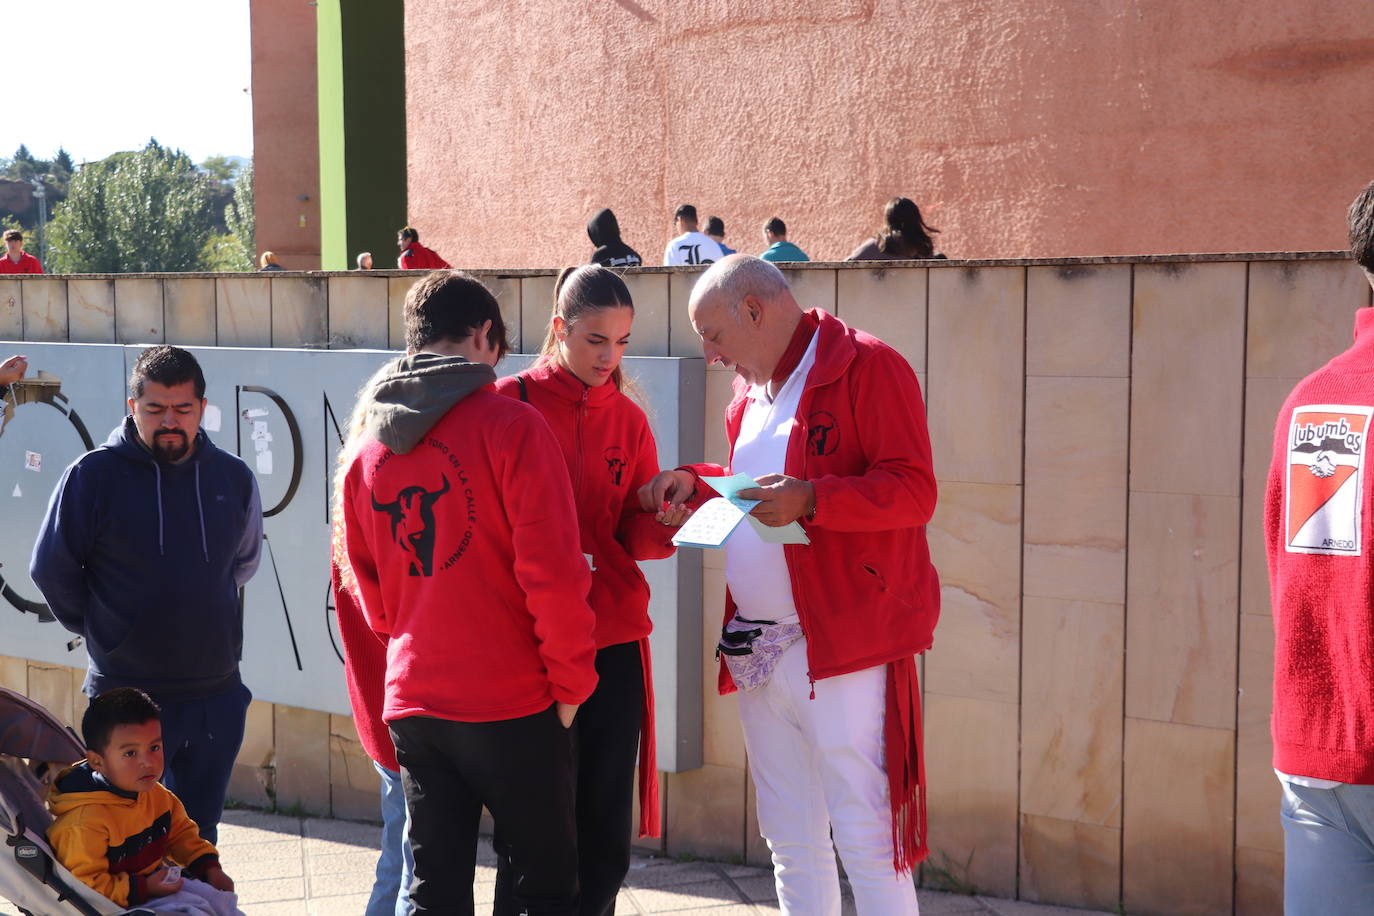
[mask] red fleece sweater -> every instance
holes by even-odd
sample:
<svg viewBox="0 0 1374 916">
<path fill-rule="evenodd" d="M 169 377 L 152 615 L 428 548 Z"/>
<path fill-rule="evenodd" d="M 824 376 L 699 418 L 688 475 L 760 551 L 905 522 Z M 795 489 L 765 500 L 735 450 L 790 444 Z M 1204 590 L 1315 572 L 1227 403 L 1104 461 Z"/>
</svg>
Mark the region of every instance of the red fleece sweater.
<svg viewBox="0 0 1374 916">
<path fill-rule="evenodd" d="M 610 382 L 590 388 L 566 370 L 546 360 L 521 375 L 525 382 L 523 393 L 517 376 L 498 380 L 497 390 L 511 397 L 525 399 L 543 414 L 564 452 L 574 493 L 582 550 L 593 558 L 594 568 L 589 602 L 597 616 L 596 641 L 598 649 L 631 641 L 639 641 L 644 675 L 644 706 L 639 757 L 640 837 L 656 836 L 660 833 L 652 669 L 648 636 L 653 626 L 648 615 L 649 590 L 636 561 L 669 557 L 674 549 L 671 539 L 675 529 L 662 525 L 638 506 L 637 490 L 659 471 L 656 444 L 643 411 Z"/>
<path fill-rule="evenodd" d="M 28 252 L 21 252 L 20 258 L 17 263 L 11 260 L 6 252 L 0 251 L 0 274 L 42 274 L 43 270 L 39 260 Z"/>
<path fill-rule="evenodd" d="M 370 437 L 346 471 L 344 509 L 348 559 L 358 586 L 359 604 L 371 630 L 388 645 L 384 721 L 417 715 L 471 722 L 511 719 L 538 713 L 555 701 L 581 704 L 595 688 L 593 615 L 585 600 L 591 578 L 576 541 L 576 517 L 568 489 L 547 483 L 566 473 L 563 457 L 547 425 L 532 408 L 501 396 L 487 387 L 458 400 L 408 454 L 398 454 Z"/>
<path fill-rule="evenodd" d="M 571 481 L 578 518 L 582 553 L 592 555 L 594 568 L 589 602 L 597 616 L 595 636 L 597 649 L 641 639 L 653 629 L 648 616 L 649 590 L 636 561 L 669 557 L 673 552 L 673 531 L 639 508 L 637 490 L 659 472 L 657 447 L 644 412 L 610 382 L 590 388 L 565 369 L 543 362 L 523 374 L 528 401 L 546 419 L 562 449 Z M 496 383 L 497 391 L 516 399 L 522 397 L 517 377 L 505 377 Z"/>
<path fill-rule="evenodd" d="M 435 251 L 415 242 L 402 251 L 398 258 L 398 268 L 410 270 L 425 270 L 448 269 L 452 266 L 447 262 Z"/>
<path fill-rule="evenodd" d="M 1357 313 L 1354 345 L 1297 385 L 1279 413 L 1265 503 L 1265 521 L 1275 636 L 1272 730 L 1274 749 L 1273 766 L 1282 773 L 1374 785 L 1374 585 L 1371 469 L 1366 460 L 1370 419 L 1374 412 L 1374 309 L 1364 308 Z"/>
</svg>

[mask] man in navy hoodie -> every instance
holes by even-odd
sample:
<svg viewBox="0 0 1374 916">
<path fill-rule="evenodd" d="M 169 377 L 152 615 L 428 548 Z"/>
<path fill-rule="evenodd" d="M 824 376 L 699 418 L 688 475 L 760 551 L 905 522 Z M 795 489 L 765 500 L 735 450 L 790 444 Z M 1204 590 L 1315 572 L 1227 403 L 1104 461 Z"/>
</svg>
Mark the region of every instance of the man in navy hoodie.
<svg viewBox="0 0 1374 916">
<path fill-rule="evenodd" d="M 240 680 L 239 665 L 243 639 L 238 590 L 257 571 L 262 539 L 262 510 L 254 476 L 242 459 L 217 448 L 199 426 L 206 405 L 204 376 L 195 358 L 184 349 L 162 345 L 143 351 L 130 377 L 129 415 L 101 447 L 82 456 L 67 468 L 52 495 L 31 561 L 30 572 L 60 624 L 84 637 L 90 661 L 83 690 L 91 698 L 114 687 L 136 687 L 151 695 L 162 708 L 166 787 L 180 797 L 203 837 L 214 844 L 232 767 L 242 741 L 250 693 Z"/>
</svg>

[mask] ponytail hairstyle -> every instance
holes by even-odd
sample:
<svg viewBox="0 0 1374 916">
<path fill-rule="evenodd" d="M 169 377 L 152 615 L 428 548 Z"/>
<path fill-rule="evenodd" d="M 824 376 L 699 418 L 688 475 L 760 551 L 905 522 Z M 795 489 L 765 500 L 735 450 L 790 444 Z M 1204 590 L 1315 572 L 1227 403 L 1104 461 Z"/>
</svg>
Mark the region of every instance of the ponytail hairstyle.
<svg viewBox="0 0 1374 916">
<path fill-rule="evenodd" d="M 627 307 L 633 311 L 634 305 L 627 286 L 621 276 L 602 266 L 593 264 L 577 267 L 567 267 L 560 273 L 555 283 L 553 308 L 545 340 L 540 350 L 541 362 L 551 363 L 558 361 L 559 341 L 555 330 L 553 318 L 561 316 L 570 329 L 584 315 L 601 309 Z M 623 365 L 618 364 L 611 374 L 611 380 L 618 391 L 625 391 L 628 383 L 624 376 Z"/>
<path fill-rule="evenodd" d="M 918 206 L 910 199 L 903 197 L 895 197 L 888 202 L 884 210 L 885 226 L 877 235 L 877 247 L 881 253 L 903 259 L 930 259 L 934 253 L 934 245 L 931 235 L 940 231 L 925 224 Z"/>
</svg>

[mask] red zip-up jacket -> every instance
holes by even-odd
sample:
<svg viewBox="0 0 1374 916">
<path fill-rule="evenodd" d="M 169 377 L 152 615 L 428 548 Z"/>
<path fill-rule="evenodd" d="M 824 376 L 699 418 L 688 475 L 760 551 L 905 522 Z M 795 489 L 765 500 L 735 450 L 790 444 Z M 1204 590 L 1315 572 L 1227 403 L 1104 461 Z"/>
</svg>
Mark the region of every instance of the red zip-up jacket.
<svg viewBox="0 0 1374 916">
<path fill-rule="evenodd" d="M 597 649 L 646 638 L 653 628 L 648 615 L 649 589 L 636 561 L 671 557 L 673 528 L 661 524 L 640 508 L 636 491 L 659 472 L 657 448 L 644 411 L 610 382 L 591 388 L 558 364 L 543 361 L 523 373 L 528 401 L 545 418 L 562 448 L 572 485 L 583 553 L 591 556 L 594 568 L 589 602 L 597 617 L 595 636 Z M 522 398 L 519 383 L 515 376 L 498 379 L 495 390 L 512 398 Z"/>
<path fill-rule="evenodd" d="M 556 701 L 580 705 L 595 689 L 593 615 L 585 600 L 591 579 L 574 537 L 576 518 L 568 489 L 549 482 L 566 473 L 563 457 L 546 423 L 529 407 L 498 395 L 487 385 L 458 400 L 406 454 L 399 454 L 370 436 L 346 471 L 344 505 L 347 555 L 367 625 L 388 644 L 384 721 L 419 715 L 469 722 L 512 719 L 540 712 Z"/>
<path fill-rule="evenodd" d="M 813 483 L 817 507 L 813 519 L 801 521 L 812 544 L 784 546 L 799 619 L 807 638 L 809 670 L 813 680 L 838 676 L 923 652 L 931 646 L 940 606 L 938 576 L 930 560 L 925 528 L 934 511 L 937 492 L 923 402 L 916 377 L 905 359 L 886 344 L 822 311 L 811 311 L 819 322 L 816 359 L 806 381 L 787 448 L 784 474 Z M 733 398 L 726 410 L 727 433 L 732 453 L 748 401 L 746 384 L 736 376 Z M 689 465 L 698 476 L 727 473 L 719 465 Z M 722 663 L 718 682 L 722 694 L 733 692 L 734 684 Z M 735 604 L 727 591 L 725 622 L 734 615 Z"/>
<path fill-rule="evenodd" d="M 1355 344 L 1294 387 L 1277 418 L 1264 514 L 1275 640 L 1272 719 L 1273 767 L 1283 773 L 1365 785 L 1374 784 L 1374 558 L 1374 474 L 1368 454 L 1374 409 L 1374 308 L 1360 308 L 1356 314 Z"/>
<path fill-rule="evenodd" d="M 398 268 L 410 270 L 425 270 L 450 269 L 451 265 L 434 251 L 416 242 L 402 250 L 398 258 Z"/>
<path fill-rule="evenodd" d="M 669 557 L 675 549 L 671 541 L 675 529 L 661 524 L 640 508 L 636 491 L 659 471 L 656 444 L 643 410 L 611 383 L 588 387 L 569 371 L 546 359 L 521 375 L 498 380 L 497 391 L 528 402 L 543 414 L 564 452 L 573 489 L 583 553 L 590 555 L 594 567 L 589 601 L 597 617 L 595 638 L 598 649 L 636 640 L 639 644 L 644 678 L 644 704 L 639 757 L 640 837 L 658 836 L 660 832 L 652 668 L 648 637 L 653 627 L 648 612 L 650 592 L 636 561 Z"/>
<path fill-rule="evenodd" d="M 803 522 L 811 544 L 783 546 L 795 605 L 804 634 L 810 678 L 818 680 L 885 664 L 887 668 L 884 751 L 891 801 L 895 869 L 909 871 L 927 855 L 924 759 L 919 693 L 914 657 L 931 646 L 940 604 L 938 576 L 930 560 L 925 528 L 934 513 L 937 493 L 924 407 L 916 375 L 902 356 L 881 341 L 818 309 L 809 314 L 819 322 L 815 363 L 807 377 L 788 442 L 783 473 L 814 484 L 815 516 Z M 746 384 L 736 376 L 733 399 L 726 409 L 726 427 L 732 455 L 748 402 Z M 722 661 L 718 683 L 722 695 L 736 689 Z M 725 473 L 718 465 L 690 465 L 696 475 Z M 723 622 L 732 618 L 736 606 L 727 588 Z M 709 489 L 698 483 L 697 500 Z"/>
</svg>

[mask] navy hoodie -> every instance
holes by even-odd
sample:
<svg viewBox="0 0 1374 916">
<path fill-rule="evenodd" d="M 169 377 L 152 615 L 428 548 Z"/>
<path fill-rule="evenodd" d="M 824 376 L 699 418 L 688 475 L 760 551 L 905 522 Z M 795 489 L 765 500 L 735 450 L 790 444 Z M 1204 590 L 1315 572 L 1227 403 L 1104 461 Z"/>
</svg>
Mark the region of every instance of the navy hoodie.
<svg viewBox="0 0 1374 916">
<path fill-rule="evenodd" d="M 262 543 L 262 511 L 254 474 L 240 458 L 217 448 L 201 430 L 191 457 L 178 464 L 160 463 L 140 440 L 131 416 L 103 444 L 68 466 L 52 495 L 31 561 L 30 572 L 60 624 L 85 638 L 90 663 L 84 691 L 91 696 L 117 686 L 135 686 L 157 697 L 210 696 L 238 687 L 243 632 L 237 590 L 256 572 Z"/>
</svg>

